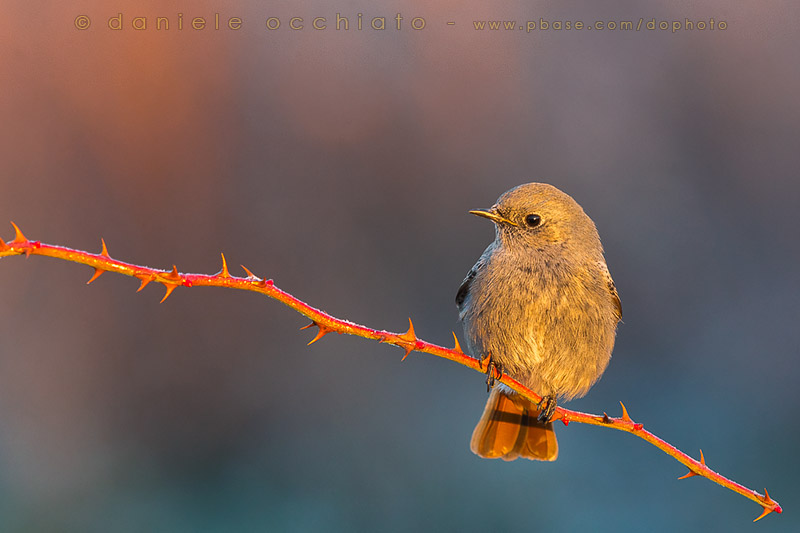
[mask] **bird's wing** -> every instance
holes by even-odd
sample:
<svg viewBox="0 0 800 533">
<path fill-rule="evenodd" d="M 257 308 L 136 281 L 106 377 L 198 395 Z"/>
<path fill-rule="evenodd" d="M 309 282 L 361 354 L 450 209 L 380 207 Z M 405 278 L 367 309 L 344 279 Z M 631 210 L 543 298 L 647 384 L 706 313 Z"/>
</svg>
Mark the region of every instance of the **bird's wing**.
<svg viewBox="0 0 800 533">
<path fill-rule="evenodd" d="M 600 268 L 601 272 L 604 277 L 613 302 L 615 306 L 616 315 L 618 320 L 621 320 L 622 316 L 622 310 L 621 301 L 614 282 L 612 278 L 605 262 L 599 260 L 598 264 Z"/>
<path fill-rule="evenodd" d="M 463 309 L 463 306 L 469 293 L 470 287 L 477 273 L 479 262 L 468 273 L 459 288 L 456 295 L 455 301 L 460 313 Z"/>
<path fill-rule="evenodd" d="M 459 315 L 462 315 L 464 310 L 464 305 L 469 295 L 472 283 L 480 270 L 486 266 L 484 265 L 488 262 L 494 247 L 494 242 L 487 247 L 487 248 L 466 276 L 459 288 L 456 295 L 455 301 L 459 311 Z"/>
</svg>

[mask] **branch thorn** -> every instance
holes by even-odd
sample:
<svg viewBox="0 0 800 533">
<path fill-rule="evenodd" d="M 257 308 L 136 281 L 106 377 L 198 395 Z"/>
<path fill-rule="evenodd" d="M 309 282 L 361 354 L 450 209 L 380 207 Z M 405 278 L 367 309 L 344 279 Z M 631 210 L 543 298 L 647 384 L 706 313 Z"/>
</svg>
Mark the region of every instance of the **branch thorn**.
<svg viewBox="0 0 800 533">
<path fill-rule="evenodd" d="M 311 345 L 319 340 L 327 334 L 331 332 L 332 330 L 324 327 L 321 325 L 315 323 L 311 325 L 316 325 L 319 329 L 317 335 L 306 345 Z"/>
<path fill-rule="evenodd" d="M 260 278 L 259 278 L 252 273 L 248 268 L 243 265 L 240 265 L 241 267 L 248 275 L 247 279 L 254 280 L 260 280 Z"/>
<path fill-rule="evenodd" d="M 771 504 L 777 503 L 773 500 L 772 500 L 768 493 L 768 492 L 766 488 L 764 489 L 765 495 L 764 499 L 766 503 Z M 778 506 L 777 512 L 782 513 L 782 508 L 781 510 Z"/>
<path fill-rule="evenodd" d="M 408 343 L 416 343 L 417 339 L 413 325 L 413 323 L 409 317 L 409 329 L 404 333 L 397 336 Z"/>
<path fill-rule="evenodd" d="M 403 362 L 413 350 L 413 347 L 406 347 L 405 349 L 405 353 L 401 359 L 401 362 Z"/>
<path fill-rule="evenodd" d="M 162 277 L 169 280 L 181 282 L 183 280 L 182 279 L 176 265 L 173 265 L 173 270 L 168 273 L 162 274 Z"/>
<path fill-rule="evenodd" d="M 164 296 L 159 303 L 163 303 L 170 295 L 178 285 L 170 283 L 161 282 L 165 287 L 166 288 L 166 292 Z"/>
<path fill-rule="evenodd" d="M 91 278 L 91 279 L 86 282 L 87 285 L 90 284 L 103 274 L 105 270 L 95 267 L 95 271 Z"/>
<path fill-rule="evenodd" d="M 757 518 L 752 521 L 756 522 L 760 520 L 773 511 L 773 509 L 765 506 L 762 512 Z"/>
<path fill-rule="evenodd" d="M 223 252 L 222 254 L 221 252 L 222 264 L 222 268 L 218 274 L 216 275 L 223 278 L 229 278 L 231 277 L 228 269 L 226 259 Z"/>
<path fill-rule="evenodd" d="M 680 480 L 685 479 L 699 475 L 698 473 L 690 469 L 690 471 L 686 474 L 685 475 L 678 478 Z M 701 448 L 700 453 L 700 461 L 701 465 L 706 466 L 704 455 Z"/>
<path fill-rule="evenodd" d="M 619 402 L 622 408 L 622 420 L 625 422 L 633 423 L 632 419 L 630 417 L 624 404 L 621 401 Z"/>
<path fill-rule="evenodd" d="M 137 290 L 136 292 L 140 292 L 146 285 L 152 281 L 153 281 L 153 277 L 148 275 L 139 275 L 141 276 L 136 276 L 141 282 L 140 286 Z"/>
<path fill-rule="evenodd" d="M 35 248 L 41 244 L 38 242 L 30 242 L 22 233 L 18 226 L 12 221 L 10 222 L 15 229 L 15 237 L 11 244 L 24 244 L 28 243 Z M 32 249 L 31 247 L 27 247 L 25 251 L 26 258 L 30 256 Z"/>
<path fill-rule="evenodd" d="M 455 343 L 453 350 L 454 351 L 458 353 L 463 354 L 464 353 L 461 348 L 458 340 L 455 333 L 453 331 L 453 335 Z"/>
<path fill-rule="evenodd" d="M 15 230 L 15 237 L 11 244 L 21 244 L 29 241 L 28 240 L 21 231 L 19 227 L 11 220 L 11 223 Z"/>
<path fill-rule="evenodd" d="M 102 247 L 100 255 L 110 259 L 110 258 L 105 241 L 101 237 L 101 241 Z"/>
<path fill-rule="evenodd" d="M 782 513 L 782 509 L 769 495 L 766 488 L 764 490 L 764 501 L 762 504 L 764 508 L 763 512 L 752 522 L 757 522 L 768 514 L 774 511 L 778 513 Z"/>
<path fill-rule="evenodd" d="M 312 321 L 311 323 L 307 325 L 300 328 L 298 329 L 303 330 L 313 327 L 318 325 L 316 323 Z"/>
<path fill-rule="evenodd" d="M 780 505 L 776 507 L 767 507 L 776 503 L 774 499 L 770 498 L 766 488 L 764 490 L 764 503 L 761 505 L 764 505 L 764 509 L 761 513 L 753 522 L 757 522 L 766 516 L 773 511 L 780 513 L 784 512 Z"/>
<path fill-rule="evenodd" d="M 400 341 L 398 344 L 406 350 L 401 362 L 405 360 L 406 358 L 415 348 L 418 340 L 415 334 L 413 323 L 409 317 L 409 329 L 403 334 L 397 336 Z"/>
</svg>

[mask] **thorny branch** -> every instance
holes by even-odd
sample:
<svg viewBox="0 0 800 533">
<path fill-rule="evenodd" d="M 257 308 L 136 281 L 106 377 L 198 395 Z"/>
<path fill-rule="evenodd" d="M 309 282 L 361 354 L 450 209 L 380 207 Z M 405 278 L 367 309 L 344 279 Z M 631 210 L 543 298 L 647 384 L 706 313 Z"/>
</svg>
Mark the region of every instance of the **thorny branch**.
<svg viewBox="0 0 800 533">
<path fill-rule="evenodd" d="M 0 258 L 13 255 L 42 255 L 87 265 L 95 269 L 87 284 L 92 282 L 106 271 L 131 276 L 140 280 L 139 292 L 149 283 L 154 281 L 165 286 L 166 292 L 161 302 L 167 299 L 177 287 L 216 286 L 258 292 L 277 300 L 310 319 L 312 323 L 300 329 L 318 327 L 317 335 L 308 343 L 312 344 L 331 332 L 350 334 L 397 346 L 405 350 L 404 359 L 413 351 L 425 353 L 448 359 L 480 372 L 484 372 L 480 361 L 463 352 L 454 333 L 455 345 L 450 349 L 426 342 L 417 338 L 410 318 L 408 331 L 399 334 L 370 328 L 337 318 L 311 306 L 275 286 L 272 280 L 260 279 L 244 266 L 245 278 L 231 276 L 224 255 L 222 255 L 222 268 L 218 273 L 211 275 L 180 273 L 175 265 L 170 272 L 123 262 L 110 257 L 104 240 L 99 255 L 29 240 L 12 221 L 16 233 L 14 239 L 8 243 L 0 239 Z M 621 401 L 622 415 L 616 418 L 583 413 L 558 407 L 554 417 L 566 425 L 575 422 L 607 427 L 630 433 L 648 442 L 687 467 L 690 471 L 679 479 L 702 476 L 763 506 L 763 511 L 754 522 L 774 511 L 781 514 L 782 508 L 765 490 L 763 495 L 723 476 L 707 466 L 701 450 L 699 462 L 643 428 L 642 424 L 633 421 Z M 503 373 L 495 378 L 535 403 L 542 397 Z"/>
</svg>

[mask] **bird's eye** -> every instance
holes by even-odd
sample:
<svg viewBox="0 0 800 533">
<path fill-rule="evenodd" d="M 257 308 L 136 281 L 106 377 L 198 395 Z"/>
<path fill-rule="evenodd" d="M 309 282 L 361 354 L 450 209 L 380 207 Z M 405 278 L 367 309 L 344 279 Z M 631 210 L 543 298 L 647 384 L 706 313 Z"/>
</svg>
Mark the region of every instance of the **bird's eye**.
<svg viewBox="0 0 800 533">
<path fill-rule="evenodd" d="M 541 222 L 541 218 L 539 215 L 535 214 L 530 214 L 525 217 L 525 222 L 527 226 L 532 228 L 538 226 Z"/>
</svg>

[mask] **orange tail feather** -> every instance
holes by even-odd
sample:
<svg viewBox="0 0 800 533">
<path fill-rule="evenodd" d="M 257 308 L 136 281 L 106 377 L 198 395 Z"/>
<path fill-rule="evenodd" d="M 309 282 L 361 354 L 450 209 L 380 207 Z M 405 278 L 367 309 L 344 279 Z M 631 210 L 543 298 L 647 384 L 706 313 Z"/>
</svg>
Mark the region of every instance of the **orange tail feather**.
<svg viewBox="0 0 800 533">
<path fill-rule="evenodd" d="M 472 435 L 471 444 L 472 452 L 484 458 L 500 458 L 509 461 L 522 457 L 535 460 L 554 461 L 558 454 L 558 447 L 552 423 L 541 424 L 537 419 L 539 412 L 533 403 L 509 391 L 504 391 L 497 387 L 492 390 L 486 405 L 483 414 Z"/>
</svg>

